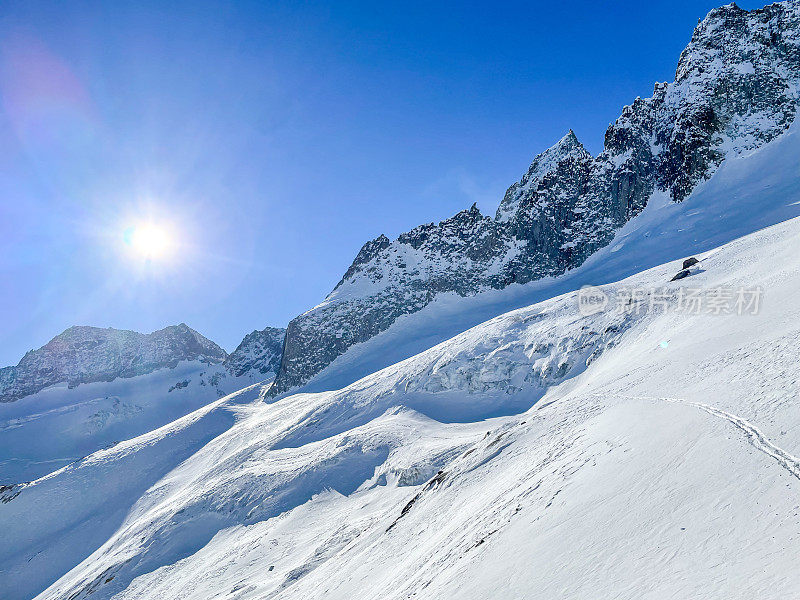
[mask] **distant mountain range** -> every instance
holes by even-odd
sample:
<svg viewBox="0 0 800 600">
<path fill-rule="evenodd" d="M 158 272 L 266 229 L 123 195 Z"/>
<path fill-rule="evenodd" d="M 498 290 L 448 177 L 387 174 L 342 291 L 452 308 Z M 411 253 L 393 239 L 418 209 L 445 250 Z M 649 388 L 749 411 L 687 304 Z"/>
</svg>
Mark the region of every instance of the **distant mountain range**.
<svg viewBox="0 0 800 600">
<path fill-rule="evenodd" d="M 93 382 L 109 382 L 119 378 L 128 378 L 147 374 L 163 368 L 174 368 L 182 361 L 200 361 L 210 365 L 221 365 L 224 369 L 218 376 L 249 377 L 261 381 L 274 376 L 279 362 L 285 330 L 271 327 L 247 335 L 230 356 L 219 346 L 182 322 L 148 334 L 125 330 L 79 326 L 70 327 L 39 349 L 28 351 L 17 365 L 0 369 L 0 402 L 10 402 L 35 393 L 53 385 L 66 383 L 70 388 Z"/>
</svg>

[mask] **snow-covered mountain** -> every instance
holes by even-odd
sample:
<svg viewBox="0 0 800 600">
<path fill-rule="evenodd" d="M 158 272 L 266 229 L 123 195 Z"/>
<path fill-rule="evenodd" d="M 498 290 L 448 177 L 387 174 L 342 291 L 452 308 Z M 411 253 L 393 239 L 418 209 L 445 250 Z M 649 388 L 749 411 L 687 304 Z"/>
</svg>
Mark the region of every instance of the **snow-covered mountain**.
<svg viewBox="0 0 800 600">
<path fill-rule="evenodd" d="M 185 361 L 198 361 L 207 365 L 223 365 L 224 369 L 209 369 L 220 377 L 249 378 L 252 383 L 274 377 L 280 362 L 285 329 L 269 327 L 248 334 L 230 355 L 219 346 L 185 324 L 181 323 L 147 334 L 126 330 L 85 326 L 72 326 L 38 349 L 29 351 L 16 366 L 0 368 L 0 402 L 11 402 L 58 384 L 66 384 L 71 389 L 81 384 L 141 376 L 161 369 L 172 368 Z"/>
<path fill-rule="evenodd" d="M 796 410 L 800 276 L 800 217 L 800 197 L 800 137 L 796 128 L 751 155 L 728 159 L 708 182 L 681 203 L 653 202 L 619 232 L 604 254 L 618 261 L 593 258 L 575 271 L 625 271 L 634 260 L 668 251 L 680 257 L 601 288 L 615 302 L 640 289 L 639 310 L 620 303 L 590 315 L 578 309 L 579 291 L 559 292 L 563 277 L 529 284 L 525 293 L 546 299 L 502 314 L 339 390 L 297 394 L 263 402 L 257 385 L 212 403 L 164 427 L 99 452 L 29 484 L 3 487 L 0 527 L 15 549 L 0 558 L 4 594 L 10 599 L 291 598 L 662 598 L 665 589 L 673 598 L 791 598 L 800 594 L 800 574 L 793 566 L 800 536 L 796 497 L 800 490 L 800 421 Z M 717 290 L 763 290 L 759 307 L 739 315 L 736 310 L 679 310 L 688 288 L 712 298 Z M 454 298 L 451 304 L 431 303 L 428 326 L 449 330 L 457 313 L 467 324 L 480 298 Z M 492 291 L 494 309 L 520 302 L 518 290 Z M 685 280 L 672 281 L 689 251 L 700 261 Z M 394 328 L 394 342 L 417 337 L 416 327 Z M 741 237 L 717 248 L 712 241 L 733 233 Z"/>
<path fill-rule="evenodd" d="M 72 450 L 86 422 L 114 423 L 117 414 L 87 420 L 99 398 L 142 399 L 153 385 L 152 406 L 174 398 L 178 414 L 122 439 L 44 471 L 32 481 L 0 480 L 0 524 L 6 552 L 0 555 L 0 596 L 9 600 L 306 599 L 510 598 L 775 600 L 800 597 L 800 575 L 794 559 L 800 549 L 800 413 L 797 409 L 800 320 L 800 122 L 795 120 L 799 54 L 800 0 L 747 12 L 732 5 L 714 11 L 698 26 L 673 83 L 657 87 L 655 96 L 626 108 L 599 158 L 588 156 L 571 134 L 535 160 L 527 176 L 509 190 L 494 219 L 471 211 L 393 242 L 381 237 L 367 247 L 326 303 L 315 309 L 319 331 L 288 328 L 285 345 L 292 368 L 303 369 L 303 346 L 317 370 L 300 392 L 269 396 L 267 387 L 281 347 L 282 330 L 255 331 L 223 362 L 186 361 L 141 375 L 68 387 L 69 380 L 0 406 L 0 437 L 0 471 L 13 464 L 26 438 L 46 439 L 44 454 L 64 436 Z M 526 222 L 540 233 L 524 239 L 514 265 L 537 240 L 572 240 L 577 244 L 535 260 L 561 260 L 597 248 L 567 268 L 499 284 L 489 278 L 512 264 L 475 230 L 521 226 Z M 378 327 L 377 318 L 394 312 L 386 294 L 434 290 L 428 301 Z M 621 202 L 588 195 L 606 173 Z M 355 325 L 340 317 L 357 305 L 364 311 Z M 65 394 L 87 394 L 86 403 L 63 405 Z M 632 151 L 624 161 L 610 149 L 619 142 Z M 636 146 L 648 131 L 670 132 L 666 139 L 653 133 L 647 146 Z M 696 258 L 683 279 L 674 280 L 690 256 Z M 344 342 L 327 355 L 329 335 Z M 585 221 L 576 207 L 600 211 Z M 291 351 L 299 330 L 310 337 Z M 217 400 L 225 385 L 242 388 Z M 369 337 L 350 336 L 360 322 Z M 483 253 L 500 260 L 491 271 Z M 45 456 L 28 461 L 45 470 Z"/>
<path fill-rule="evenodd" d="M 37 350 L 28 351 L 18 365 L 0 369 L 0 402 L 9 402 L 37 392 L 55 384 L 65 383 L 71 388 L 82 384 L 143 375 L 167 367 L 175 367 L 179 362 L 199 360 L 211 364 L 221 363 L 227 355 L 224 350 L 185 324 L 163 328 L 147 335 L 132 331 L 81 326 L 71 327 Z"/>
<path fill-rule="evenodd" d="M 524 178 L 510 187 L 493 218 L 482 215 L 475 206 L 439 223 L 421 226 L 391 241 L 383 235 L 365 244 L 344 276 L 324 302 L 289 322 L 283 359 L 271 393 L 275 395 L 305 383 L 351 347 L 384 331 L 399 317 L 418 311 L 443 293 L 452 292 L 463 296 L 557 275 L 574 268 L 611 241 L 619 228 L 642 211 L 654 193 L 662 192 L 676 202 L 684 200 L 698 184 L 712 175 L 725 158 L 753 151 L 787 130 L 796 116 L 800 76 L 800 4 L 794 0 L 747 12 L 732 4 L 713 10 L 697 25 L 690 42 L 680 56 L 674 82 L 656 84 L 652 98 L 637 98 L 606 131 L 604 152 L 592 158 L 571 131 L 554 146 L 535 158 Z"/>
<path fill-rule="evenodd" d="M 5 385 L 0 406 L 0 485 L 36 479 L 94 452 L 165 425 L 225 395 L 254 383 L 272 381 L 280 359 L 284 329 L 268 328 L 248 334 L 234 352 L 228 356 L 222 348 L 182 323 L 146 335 L 131 331 L 87 327 L 71 327 L 39 349 L 27 353 L 17 366 L 3 369 Z"/>
</svg>

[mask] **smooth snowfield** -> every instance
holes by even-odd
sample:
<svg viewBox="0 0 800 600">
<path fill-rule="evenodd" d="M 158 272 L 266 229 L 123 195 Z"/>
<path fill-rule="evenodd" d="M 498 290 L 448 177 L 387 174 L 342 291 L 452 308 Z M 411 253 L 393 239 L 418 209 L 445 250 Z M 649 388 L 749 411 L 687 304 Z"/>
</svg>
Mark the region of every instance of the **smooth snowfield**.
<svg viewBox="0 0 800 600">
<path fill-rule="evenodd" d="M 95 453 L 31 483 L 0 487 L 3 540 L 13 540 L 13 551 L 5 553 L 2 558 L 3 598 L 31 598 L 50 582 L 77 564 L 94 548 L 106 541 L 125 520 L 131 508 L 148 489 L 208 442 L 230 428 L 236 422 L 236 406 L 254 401 L 258 393 L 256 385 L 212 403 L 152 432 Z"/>
</svg>

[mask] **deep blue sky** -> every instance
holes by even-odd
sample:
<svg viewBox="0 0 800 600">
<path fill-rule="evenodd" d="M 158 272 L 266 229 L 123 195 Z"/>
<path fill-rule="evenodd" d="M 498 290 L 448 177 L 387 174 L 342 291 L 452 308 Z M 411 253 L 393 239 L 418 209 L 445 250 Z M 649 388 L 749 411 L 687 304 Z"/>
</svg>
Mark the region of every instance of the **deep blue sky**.
<svg viewBox="0 0 800 600">
<path fill-rule="evenodd" d="M 533 157 L 572 128 L 593 154 L 601 149 L 604 130 L 637 95 L 650 96 L 654 81 L 672 80 L 677 59 L 698 19 L 718 3 L 681 1 L 420 3 L 146 2 L 25 2 L 3 2 L 0 22 L 0 365 L 16 364 L 26 350 L 37 347 L 73 323 L 150 331 L 182 320 L 230 350 L 252 329 L 282 324 L 322 300 L 340 278 L 363 243 L 381 233 L 394 236 L 421 223 L 443 219 L 475 202 L 492 214 L 506 187 L 520 177 Z M 121 236 L 127 223 L 146 215 L 173 225 L 182 241 L 181 255 L 166 263 L 143 265 L 126 257 Z"/>
</svg>

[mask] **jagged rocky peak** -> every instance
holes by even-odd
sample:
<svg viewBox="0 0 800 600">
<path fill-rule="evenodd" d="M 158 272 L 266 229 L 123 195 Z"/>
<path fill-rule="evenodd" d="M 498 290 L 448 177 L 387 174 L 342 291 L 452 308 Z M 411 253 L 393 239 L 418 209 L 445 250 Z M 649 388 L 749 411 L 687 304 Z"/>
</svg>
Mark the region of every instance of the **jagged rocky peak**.
<svg viewBox="0 0 800 600">
<path fill-rule="evenodd" d="M 245 337 L 239 345 L 227 358 L 224 363 L 227 371 L 235 377 L 252 376 L 253 379 L 266 379 L 272 377 L 277 373 L 280 363 L 286 329 L 280 328 L 266 327 L 266 329 L 253 331 Z"/>
<path fill-rule="evenodd" d="M 652 99 L 639 99 L 623 109 L 622 115 L 606 134 L 606 150 L 601 157 L 617 163 L 624 161 L 636 168 L 638 177 L 645 186 L 668 191 L 677 202 L 684 199 L 698 182 L 709 177 L 725 157 L 757 149 L 787 129 L 797 114 L 798 80 L 800 73 L 800 2 L 792 1 L 773 4 L 758 10 L 746 11 L 733 4 L 712 10 L 696 27 L 690 42 L 680 55 L 674 82 L 656 84 Z"/>
<path fill-rule="evenodd" d="M 507 191 L 497 210 L 496 217 L 497 221 L 508 221 L 515 215 L 519 207 L 519 203 L 524 194 L 539 186 L 545 177 L 557 170 L 566 161 L 578 161 L 591 159 L 591 156 L 579 141 L 571 128 L 568 133 L 550 148 L 535 157 L 528 170 L 519 182 L 514 183 Z"/>
<path fill-rule="evenodd" d="M 383 235 L 365 244 L 335 289 L 321 304 L 289 322 L 280 370 L 270 393 L 277 394 L 304 383 L 352 346 L 386 330 L 399 316 L 420 310 L 443 291 L 466 295 L 559 274 L 580 265 L 592 254 L 609 243 L 619 228 L 642 211 L 655 192 L 666 192 L 675 202 L 684 200 L 698 183 L 711 176 L 725 158 L 757 149 L 787 130 L 797 112 L 800 87 L 800 0 L 791 0 L 748 12 L 732 4 L 712 11 L 696 26 L 690 42 L 679 58 L 674 82 L 655 84 L 652 98 L 636 98 L 606 130 L 603 152 L 592 158 L 571 130 L 553 146 L 536 157 L 525 175 L 508 189 L 493 218 L 482 215 L 475 206 L 441 222 L 422 225 L 392 241 Z"/>
<path fill-rule="evenodd" d="M 221 363 L 228 356 L 223 349 L 183 323 L 145 334 L 127 330 L 107 329 L 74 325 L 55 337 L 43 347 L 27 352 L 18 365 L 0 369 L 0 401 L 12 401 L 37 392 L 52 385 L 66 383 L 71 387 L 95 381 L 111 381 L 120 377 L 131 377 L 148 373 L 160 368 L 173 367 L 182 361 L 199 360 L 212 364 Z"/>
<path fill-rule="evenodd" d="M 721 70 L 748 75 L 758 68 L 767 71 L 774 70 L 776 58 L 783 60 L 781 54 L 788 52 L 797 59 L 798 10 L 796 2 L 780 2 L 752 11 L 743 10 L 734 3 L 711 10 L 695 29 L 690 42 L 680 55 L 674 81 L 678 84 L 692 77 L 701 77 L 716 70 Z"/>
<path fill-rule="evenodd" d="M 338 288 L 344 281 L 348 279 L 355 273 L 359 266 L 368 262 L 376 257 L 380 251 L 388 247 L 390 243 L 389 238 L 382 234 L 376 238 L 365 243 L 362 247 L 348 270 L 334 289 Z"/>
</svg>

